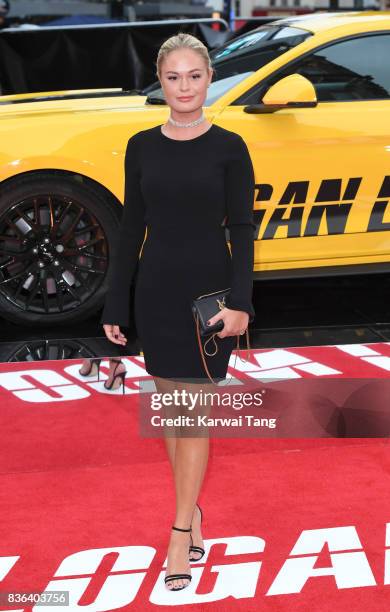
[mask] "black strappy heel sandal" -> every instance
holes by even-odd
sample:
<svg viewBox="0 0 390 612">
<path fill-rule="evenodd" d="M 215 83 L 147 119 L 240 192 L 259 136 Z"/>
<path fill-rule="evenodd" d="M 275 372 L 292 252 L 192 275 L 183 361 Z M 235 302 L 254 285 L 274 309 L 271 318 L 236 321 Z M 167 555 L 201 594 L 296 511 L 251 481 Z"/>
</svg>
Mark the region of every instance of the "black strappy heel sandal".
<svg viewBox="0 0 390 612">
<path fill-rule="evenodd" d="M 201 553 L 201 556 L 197 558 L 190 558 L 189 560 L 194 562 L 199 561 L 201 560 L 205 553 L 205 549 L 201 547 L 195 546 L 192 545 L 192 534 L 191 537 L 191 545 L 189 548 L 189 553 L 194 552 Z M 202 525 L 203 514 L 199 504 L 196 504 L 198 507 L 200 511 L 201 515 L 201 523 Z"/>
<path fill-rule="evenodd" d="M 110 390 L 119 388 L 119 387 L 122 382 L 122 392 L 124 395 L 125 391 L 125 387 L 124 383 L 126 374 L 126 370 L 122 372 L 116 374 L 116 370 L 119 364 L 123 363 L 121 359 L 117 360 L 113 359 L 116 363 L 113 373 L 112 379 L 110 385 L 106 384 L 107 380 L 104 384 L 104 388 L 108 390 Z M 121 381 L 118 386 L 114 386 L 114 384 L 117 379 L 120 379 Z"/>
<path fill-rule="evenodd" d="M 89 365 L 90 365 L 89 369 L 86 373 L 82 373 L 80 369 L 79 368 L 79 373 L 80 375 L 85 377 L 94 376 L 97 374 L 99 381 L 100 371 L 100 364 L 102 360 L 102 358 L 92 358 L 88 360 L 90 361 Z M 97 366 L 97 370 L 93 367 L 96 365 Z"/>
<path fill-rule="evenodd" d="M 188 579 L 189 583 L 184 585 L 185 586 L 177 587 L 173 587 L 171 588 L 167 587 L 169 591 L 174 591 L 181 590 L 185 588 L 190 584 L 192 578 L 191 574 L 181 573 L 183 574 L 173 574 L 167 575 L 164 579 L 165 583 L 172 581 L 176 579 Z M 172 526 L 172 529 L 179 531 L 186 532 L 191 532 L 192 530 L 192 526 L 188 529 L 184 529 L 176 527 L 177 526 Z"/>
</svg>

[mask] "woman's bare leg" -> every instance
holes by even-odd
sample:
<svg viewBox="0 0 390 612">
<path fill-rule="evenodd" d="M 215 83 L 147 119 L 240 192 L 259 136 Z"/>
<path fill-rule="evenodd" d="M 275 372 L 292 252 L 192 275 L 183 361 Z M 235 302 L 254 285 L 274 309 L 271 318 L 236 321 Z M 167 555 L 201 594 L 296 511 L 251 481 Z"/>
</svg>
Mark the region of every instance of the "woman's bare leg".
<svg viewBox="0 0 390 612">
<path fill-rule="evenodd" d="M 176 436 L 172 436 L 166 435 L 164 438 L 166 448 L 169 460 L 172 470 L 174 475 L 175 458 L 176 440 Z M 172 393 L 172 381 L 158 377 L 154 377 L 155 386 L 158 393 Z"/>
<path fill-rule="evenodd" d="M 192 536 L 194 545 L 203 546 L 203 542 L 200 530 L 200 513 L 198 509 L 195 513 L 195 506 L 204 477 L 207 465 L 209 452 L 209 438 L 197 430 L 198 437 L 186 437 L 187 431 L 183 428 L 176 427 L 165 436 L 166 447 L 173 472 L 176 497 L 176 512 L 174 525 L 187 530 L 192 525 Z M 172 529 L 168 550 L 168 564 L 166 574 L 177 573 L 190 573 L 189 557 L 190 533 L 179 532 Z M 161 393 L 172 393 L 176 389 L 180 390 L 185 388 L 187 392 L 197 393 L 204 386 L 193 383 L 179 383 L 165 379 L 155 378 L 156 390 Z M 174 406 L 164 411 L 164 416 L 193 416 L 197 413 L 205 414 L 208 408 L 195 406 L 194 410 L 189 411 L 183 406 Z M 168 588 L 184 586 L 188 583 L 188 579 L 175 579 L 167 583 Z"/>
</svg>

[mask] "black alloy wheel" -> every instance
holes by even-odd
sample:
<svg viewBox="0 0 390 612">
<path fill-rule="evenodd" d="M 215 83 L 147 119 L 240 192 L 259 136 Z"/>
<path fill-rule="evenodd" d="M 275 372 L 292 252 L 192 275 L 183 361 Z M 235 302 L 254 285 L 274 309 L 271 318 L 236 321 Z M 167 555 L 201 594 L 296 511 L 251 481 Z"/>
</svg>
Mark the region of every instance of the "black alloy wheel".
<svg viewBox="0 0 390 612">
<path fill-rule="evenodd" d="M 118 230 L 118 211 L 101 190 L 70 177 L 56 176 L 42 173 L 16 178 L 1 191 L 0 200 L 0 315 L 11 321 L 24 324 L 63 324 L 84 319 L 95 312 L 103 303 L 110 250 Z"/>
</svg>

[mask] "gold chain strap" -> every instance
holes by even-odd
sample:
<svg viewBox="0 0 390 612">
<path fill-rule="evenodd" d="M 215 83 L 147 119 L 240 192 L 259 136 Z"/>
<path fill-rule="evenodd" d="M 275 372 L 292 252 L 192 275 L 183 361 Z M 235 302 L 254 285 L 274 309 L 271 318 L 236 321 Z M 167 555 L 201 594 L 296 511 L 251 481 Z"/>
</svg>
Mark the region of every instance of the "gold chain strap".
<svg viewBox="0 0 390 612">
<path fill-rule="evenodd" d="M 201 355 L 203 362 L 204 367 L 209 378 L 214 384 L 218 384 L 211 376 L 203 353 L 201 340 L 200 335 L 199 320 L 199 316 L 193 312 L 194 318 L 196 323 L 197 335 L 198 342 Z M 214 342 L 216 350 L 212 353 L 209 353 L 205 350 L 206 355 L 213 356 L 217 353 L 218 349 L 217 344 L 214 338 L 218 333 L 213 333 L 211 337 L 206 340 L 203 347 L 212 339 Z M 234 366 L 234 370 L 236 366 L 237 356 L 240 352 L 240 335 L 237 334 L 237 343 L 235 361 Z M 246 330 L 247 347 L 247 351 L 246 360 L 248 360 L 249 352 L 250 348 L 248 326 L 247 326 Z M 233 379 L 232 375 L 227 384 Z M 245 362 L 240 357 L 241 362 Z"/>
</svg>

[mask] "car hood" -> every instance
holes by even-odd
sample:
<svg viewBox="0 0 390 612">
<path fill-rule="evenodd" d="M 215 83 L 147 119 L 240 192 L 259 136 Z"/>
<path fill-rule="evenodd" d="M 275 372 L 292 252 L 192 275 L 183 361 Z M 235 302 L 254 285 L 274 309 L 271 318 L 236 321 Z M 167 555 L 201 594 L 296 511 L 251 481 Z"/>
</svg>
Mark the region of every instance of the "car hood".
<svg viewBox="0 0 390 612">
<path fill-rule="evenodd" d="M 24 113 L 73 112 L 100 110 L 106 110 L 128 108 L 155 108 L 155 105 L 145 104 L 147 96 L 136 93 L 129 92 L 125 92 L 121 89 L 97 89 L 93 90 L 73 90 L 30 93 L 0 96 L 0 116 Z"/>
</svg>

